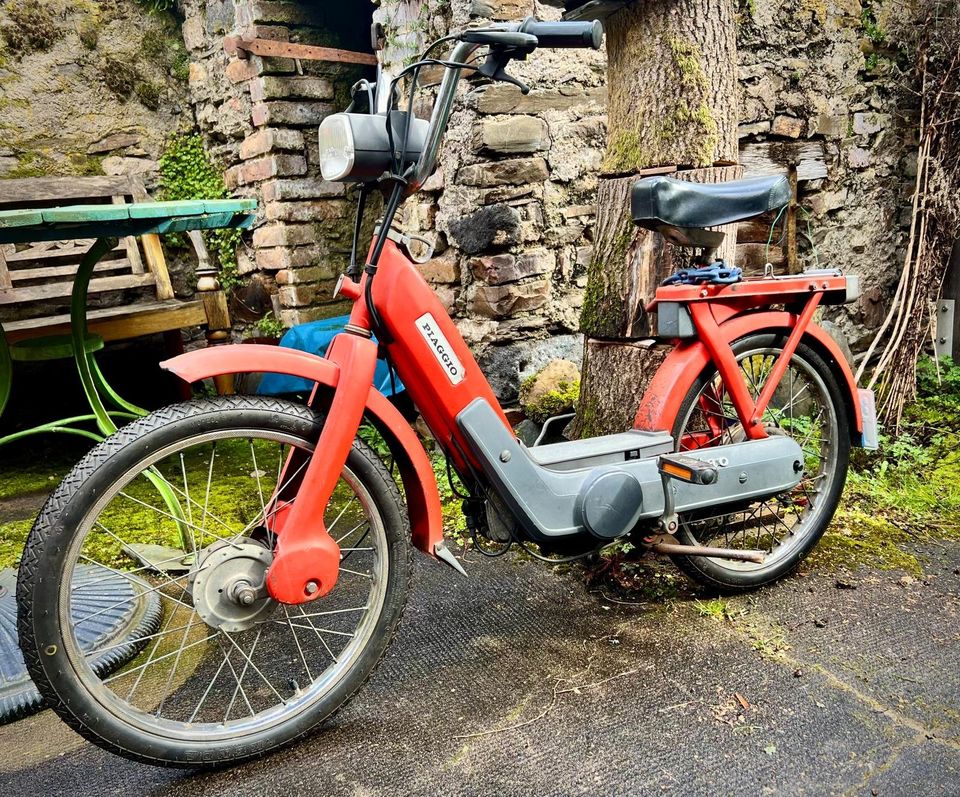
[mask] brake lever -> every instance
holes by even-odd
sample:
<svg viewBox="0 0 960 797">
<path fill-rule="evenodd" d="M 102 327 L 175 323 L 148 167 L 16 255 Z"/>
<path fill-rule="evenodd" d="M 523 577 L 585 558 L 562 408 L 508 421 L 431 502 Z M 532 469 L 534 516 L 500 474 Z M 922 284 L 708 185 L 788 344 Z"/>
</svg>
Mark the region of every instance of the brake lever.
<svg viewBox="0 0 960 797">
<path fill-rule="evenodd" d="M 529 86 L 506 72 L 506 66 L 513 57 L 509 52 L 498 49 L 490 53 L 484 63 L 479 67 L 478 72 L 492 80 L 511 84 L 519 88 L 523 95 L 527 95 L 532 90 Z"/>
</svg>

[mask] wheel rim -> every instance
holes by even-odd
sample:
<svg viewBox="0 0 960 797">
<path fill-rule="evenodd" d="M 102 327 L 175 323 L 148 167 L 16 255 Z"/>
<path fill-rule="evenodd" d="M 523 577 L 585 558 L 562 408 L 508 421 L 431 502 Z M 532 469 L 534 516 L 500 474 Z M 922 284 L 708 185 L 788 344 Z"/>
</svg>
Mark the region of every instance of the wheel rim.
<svg viewBox="0 0 960 797">
<path fill-rule="evenodd" d="M 65 653 L 86 690 L 109 712 L 142 731 L 178 741 L 226 741 L 268 730 L 306 713 L 340 684 L 357 662 L 374 633 L 385 604 L 389 567 L 386 531 L 371 494 L 351 469 L 346 466 L 325 514 L 326 527 L 341 546 L 341 567 L 337 587 L 326 597 L 301 607 L 259 603 L 251 623 L 240 632 L 209 625 L 198 613 L 192 590 L 199 575 L 214 579 L 219 571 L 204 564 L 224 561 L 223 550 L 245 552 L 247 562 L 270 557 L 273 539 L 262 523 L 275 488 L 293 482 L 307 464 L 313 445 L 290 435 L 256 428 L 199 434 L 149 455 L 114 482 L 82 519 L 67 555 L 58 606 Z M 160 631 L 143 639 L 141 653 L 126 666 L 101 680 L 89 665 L 101 649 L 81 654 L 75 629 L 82 623 L 96 623 L 96 616 L 70 617 L 75 571 L 79 564 L 104 568 L 107 572 L 146 580 L 165 607 Z M 164 574 L 134 558 L 144 540 L 165 546 L 178 541 L 185 552 L 181 561 L 159 561 L 190 569 Z M 283 463 L 294 448 L 304 456 L 294 472 L 281 475 Z M 178 512 L 157 491 L 157 476 L 171 489 Z"/>
<path fill-rule="evenodd" d="M 741 573 L 753 573 L 773 568 L 807 545 L 819 526 L 823 514 L 832 510 L 827 498 L 836 477 L 839 459 L 837 408 L 822 377 L 813 365 L 798 355 L 794 355 L 762 419 L 769 434 L 786 434 L 796 440 L 803 451 L 805 468 L 800 484 L 792 490 L 772 498 L 719 512 L 708 510 L 680 515 L 681 527 L 697 544 L 737 549 L 762 550 L 767 554 L 762 564 L 713 558 L 705 558 L 714 566 Z M 718 374 L 702 387 L 692 402 L 679 427 L 679 450 L 689 451 L 742 441 L 746 437 L 729 395 Z M 740 371 L 754 400 L 758 398 L 781 351 L 775 347 L 755 347 L 737 355 Z"/>
</svg>

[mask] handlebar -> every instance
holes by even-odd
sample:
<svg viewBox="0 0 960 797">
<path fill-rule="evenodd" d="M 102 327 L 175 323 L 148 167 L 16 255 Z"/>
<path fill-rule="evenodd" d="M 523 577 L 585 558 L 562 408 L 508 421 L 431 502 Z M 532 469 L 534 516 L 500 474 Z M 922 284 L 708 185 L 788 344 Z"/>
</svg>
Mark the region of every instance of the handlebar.
<svg viewBox="0 0 960 797">
<path fill-rule="evenodd" d="M 536 39 L 528 43 L 528 52 L 537 46 L 552 48 L 587 48 L 598 49 L 602 46 L 603 28 L 601 21 L 586 22 L 568 21 L 542 22 L 530 17 L 519 23 L 497 23 L 482 29 L 471 29 L 472 35 L 482 31 L 489 33 L 525 34 Z M 414 175 L 408 184 L 407 195 L 415 193 L 432 173 L 452 110 L 462 69 L 450 67 L 446 70 L 437 95 L 424 147 Z M 471 35 L 460 40 L 450 56 L 452 62 L 465 64 L 480 47 L 490 44 L 489 37 Z M 476 40 L 482 38 L 489 40 L 481 42 Z"/>
<path fill-rule="evenodd" d="M 547 22 L 539 21 L 531 17 L 525 20 L 519 28 L 519 32 L 535 36 L 538 40 L 540 47 L 553 48 L 591 48 L 598 51 L 602 45 L 604 29 L 601 22 L 597 20 L 590 22 L 564 21 Z"/>
</svg>

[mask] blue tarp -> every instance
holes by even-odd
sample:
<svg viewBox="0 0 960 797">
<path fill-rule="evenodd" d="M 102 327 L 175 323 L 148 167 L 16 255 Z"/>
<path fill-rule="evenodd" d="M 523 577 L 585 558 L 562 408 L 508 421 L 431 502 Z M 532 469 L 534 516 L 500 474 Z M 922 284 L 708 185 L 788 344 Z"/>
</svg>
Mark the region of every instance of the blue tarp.
<svg viewBox="0 0 960 797">
<path fill-rule="evenodd" d="M 293 327 L 285 333 L 280 342 L 280 346 L 324 356 L 335 335 L 341 332 L 349 320 L 349 316 L 339 316 Z M 302 378 L 279 374 L 265 374 L 256 390 L 259 395 L 276 395 L 311 392 L 314 383 Z M 373 382 L 374 386 L 387 397 L 394 395 L 394 385 L 397 393 L 403 392 L 404 388 L 398 377 L 391 382 L 388 366 L 384 360 L 378 360 Z"/>
</svg>

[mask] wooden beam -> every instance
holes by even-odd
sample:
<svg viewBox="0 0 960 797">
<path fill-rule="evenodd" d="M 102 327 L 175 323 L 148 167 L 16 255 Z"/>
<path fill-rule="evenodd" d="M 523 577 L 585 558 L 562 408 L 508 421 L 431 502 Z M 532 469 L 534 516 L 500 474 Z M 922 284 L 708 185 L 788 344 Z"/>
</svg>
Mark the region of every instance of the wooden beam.
<svg viewBox="0 0 960 797">
<path fill-rule="evenodd" d="M 232 36 L 224 38 L 224 49 L 229 54 L 244 58 L 250 53 L 257 56 L 358 64 L 376 66 L 378 62 L 376 55 L 339 49 L 256 38 L 248 39 L 242 36 Z"/>
<path fill-rule="evenodd" d="M 198 300 L 184 302 L 155 303 L 146 305 L 90 311 L 87 316 L 88 330 L 107 341 L 124 340 L 171 330 L 201 326 L 207 322 L 203 302 Z M 6 339 L 11 342 L 55 334 L 70 334 L 70 321 L 69 314 L 4 324 Z"/>
</svg>

